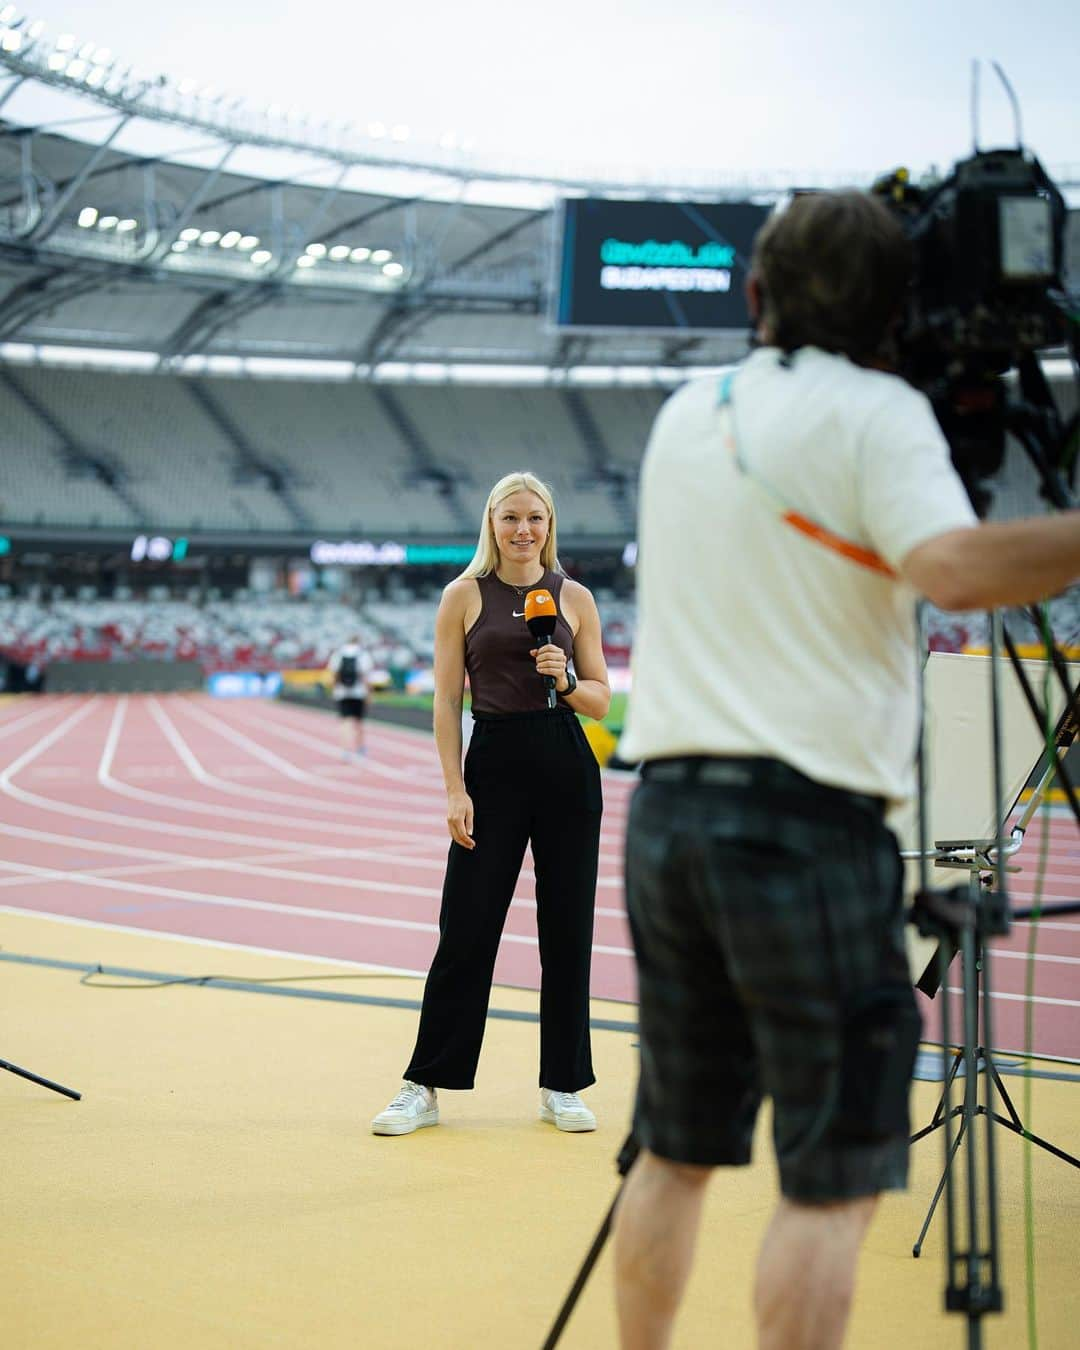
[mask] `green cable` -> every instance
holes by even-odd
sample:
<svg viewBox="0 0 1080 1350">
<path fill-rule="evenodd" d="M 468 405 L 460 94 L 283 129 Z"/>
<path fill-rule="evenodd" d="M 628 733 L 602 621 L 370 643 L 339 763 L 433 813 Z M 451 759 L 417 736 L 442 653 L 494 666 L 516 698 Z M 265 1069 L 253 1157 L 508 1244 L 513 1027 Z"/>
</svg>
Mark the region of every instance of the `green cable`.
<svg viewBox="0 0 1080 1350">
<path fill-rule="evenodd" d="M 1027 1123 L 1023 1136 L 1024 1220 L 1025 1272 L 1028 1350 L 1038 1349 L 1036 1273 L 1033 1189 L 1033 1147 L 1031 1134 L 1033 1103 L 1032 1076 L 1028 1074 L 1023 1085 L 1023 1118 Z M 1031 909 L 1025 980 L 1024 1029 L 1024 1051 L 1028 1064 L 1034 1058 L 1035 966 L 1039 921 L 1049 853 L 1050 818 L 1047 810 L 1048 798 L 1039 807 L 1043 825 Z M 1047 606 L 1041 604 L 1038 609 L 1046 655 L 1042 694 L 1046 720 L 1043 728 L 1048 767 L 1053 764 L 1057 753 L 1054 745 L 1050 701 L 1052 666 L 1051 655 L 1053 636 L 1049 626 Z"/>
</svg>

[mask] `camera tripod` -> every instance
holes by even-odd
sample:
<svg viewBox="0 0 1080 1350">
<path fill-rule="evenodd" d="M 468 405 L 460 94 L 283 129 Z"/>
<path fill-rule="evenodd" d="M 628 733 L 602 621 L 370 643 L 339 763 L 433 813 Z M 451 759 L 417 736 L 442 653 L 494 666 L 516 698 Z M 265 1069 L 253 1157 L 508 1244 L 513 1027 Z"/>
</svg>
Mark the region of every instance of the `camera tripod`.
<svg viewBox="0 0 1080 1350">
<path fill-rule="evenodd" d="M 1073 1166 L 1080 1168 L 1079 1159 L 1027 1130 L 1011 1098 L 994 1061 L 984 1005 L 984 1037 L 978 1037 L 978 1003 L 984 998 L 988 958 L 980 909 L 991 863 L 985 851 L 967 863 L 948 860 L 949 849 L 959 850 L 964 845 L 941 844 L 938 866 L 968 866 L 970 873 L 968 887 L 972 915 L 970 956 L 965 951 L 965 973 L 963 984 L 965 1018 L 964 1045 L 953 1050 L 952 1059 L 944 1075 L 942 1094 L 929 1124 L 909 1136 L 911 1144 L 949 1125 L 950 1120 L 959 1118 L 959 1128 L 947 1150 L 944 1170 L 911 1253 L 919 1258 L 925 1238 L 940 1199 L 947 1186 L 949 1171 L 965 1137 L 979 1116 L 985 1117 L 988 1136 L 993 1123 L 1003 1126 Z M 1025 919 L 1049 913 L 1068 914 L 1080 912 L 1080 904 L 1064 904 L 1012 910 L 1009 919 Z M 1055 771 L 1049 768 L 1014 834 L 1011 852 L 1019 845 L 1016 836 L 1022 835 Z M 962 1070 L 964 1079 L 962 1103 L 951 1106 L 951 1089 Z M 986 1102 L 979 1102 L 978 1078 L 981 1071 L 984 1075 Z M 943 1054 L 947 1054 L 951 1043 L 943 1026 Z M 994 1110 L 995 1095 L 1007 1114 Z M 990 927 L 998 922 L 992 917 Z"/>
<path fill-rule="evenodd" d="M 81 1093 L 38 1075 L 26 1069 L 0 1059 L 0 1070 L 5 1070 L 73 1100 L 81 1100 Z"/>
<path fill-rule="evenodd" d="M 1059 781 L 1079 824 L 1080 803 L 1065 771 L 1064 756 L 1077 739 L 1080 685 L 1072 689 L 1064 660 L 1049 638 L 1046 651 L 1064 695 L 1065 706 L 1052 734 L 1047 731 L 1047 709 L 1041 708 L 998 611 L 991 615 L 990 693 L 993 734 L 994 838 L 939 842 L 929 849 L 926 809 L 927 783 L 923 738 L 919 746 L 919 848 L 902 856 L 918 860 L 920 879 L 910 918 L 922 934 L 938 939 L 937 959 L 917 983 L 929 996 L 942 989 L 941 1022 L 943 1067 L 943 1093 L 929 1124 L 911 1136 L 911 1144 L 940 1128 L 944 1133 L 944 1169 L 912 1253 L 917 1258 L 939 1201 L 944 1195 L 946 1219 L 945 1260 L 946 1268 L 945 1309 L 966 1315 L 969 1350 L 981 1347 L 981 1317 L 1002 1310 L 1004 1300 L 1000 1282 L 994 1125 L 1001 1125 L 1078 1168 L 1080 1160 L 1033 1134 L 1024 1126 L 993 1060 L 992 1006 L 988 939 L 1009 934 L 1012 920 L 1080 911 L 1080 905 L 1067 903 L 1011 910 L 1006 887 L 1007 860 L 1021 847 L 1026 829 L 1055 778 Z M 1044 773 L 1009 838 L 1005 839 L 1004 785 L 998 657 L 1003 643 L 1034 719 L 1046 741 Z M 961 959 L 962 1035 L 953 1039 L 947 973 L 958 951 Z M 967 870 L 967 882 L 945 890 L 932 890 L 927 881 L 931 859 L 936 867 Z M 962 1147 L 965 1179 L 963 1240 L 961 1246 L 952 1168 Z M 952 1088 L 963 1070 L 962 1103 L 952 1105 Z M 985 1102 L 979 1102 L 979 1069 L 984 1070 Z"/>
</svg>

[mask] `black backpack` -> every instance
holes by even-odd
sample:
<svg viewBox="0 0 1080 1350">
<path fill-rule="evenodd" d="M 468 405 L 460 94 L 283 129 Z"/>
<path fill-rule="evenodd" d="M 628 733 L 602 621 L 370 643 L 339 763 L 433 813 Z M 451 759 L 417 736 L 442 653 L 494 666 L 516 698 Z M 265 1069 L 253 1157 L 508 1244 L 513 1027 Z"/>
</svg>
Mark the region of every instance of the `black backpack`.
<svg viewBox="0 0 1080 1350">
<path fill-rule="evenodd" d="M 341 659 L 337 672 L 339 683 L 345 687 L 350 687 L 356 684 L 358 671 L 358 662 L 355 654 L 344 654 Z"/>
</svg>

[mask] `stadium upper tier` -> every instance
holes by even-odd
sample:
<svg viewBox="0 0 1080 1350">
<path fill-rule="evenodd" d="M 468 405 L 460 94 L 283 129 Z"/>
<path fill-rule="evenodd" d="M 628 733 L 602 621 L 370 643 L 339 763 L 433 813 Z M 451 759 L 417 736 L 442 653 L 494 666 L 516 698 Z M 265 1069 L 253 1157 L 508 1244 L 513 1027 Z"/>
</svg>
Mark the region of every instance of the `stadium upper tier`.
<svg viewBox="0 0 1080 1350">
<path fill-rule="evenodd" d="M 0 524 L 18 526 L 276 534 L 321 533 L 454 538 L 475 536 L 491 484 L 512 469 L 532 468 L 555 489 L 564 539 L 632 537 L 634 485 L 648 431 L 663 395 L 647 388 L 612 392 L 583 389 L 397 385 L 215 378 L 0 366 Z"/>
<path fill-rule="evenodd" d="M 7 107 L 0 121 L 0 342 L 96 347 L 177 357 L 187 354 L 339 360 L 367 367 L 388 361 L 519 364 L 561 367 L 573 364 L 636 366 L 719 364 L 746 349 L 742 333 L 566 333 L 550 323 L 557 225 L 552 193 L 540 205 L 498 206 L 471 202 L 436 175 L 399 174 L 399 189 L 354 185 L 347 167 L 315 172 L 330 185 L 312 186 L 312 163 L 268 177 L 226 169 L 238 146 L 225 146 L 211 165 L 178 162 L 167 155 L 135 155 L 7 121 Z"/>
<path fill-rule="evenodd" d="M 772 201 L 796 187 L 870 186 L 871 172 L 805 177 L 794 174 L 731 175 L 720 166 L 702 175 L 668 176 L 660 163 L 633 180 L 608 172 L 570 178 L 536 164 L 484 164 L 456 141 L 425 147 L 396 134 L 405 128 L 320 125 L 279 107 L 257 112 L 231 96 L 132 68 L 118 53 L 51 28 L 9 4 L 0 20 L 0 342 L 91 346 L 156 353 L 336 359 L 367 367 L 387 361 L 669 367 L 718 365 L 742 353 L 745 335 L 705 325 L 702 331 L 573 331 L 554 326 L 559 197 L 656 198 L 704 203 Z M 1080 165 L 1049 166 L 1063 189 L 1080 185 Z M 651 277 L 673 308 L 685 287 Z M 734 293 L 741 287 L 748 248 L 740 249 Z M 1080 227 L 1074 211 L 1070 250 L 1076 258 Z M 84 139 L 56 134 L 59 127 L 75 126 Z"/>
</svg>

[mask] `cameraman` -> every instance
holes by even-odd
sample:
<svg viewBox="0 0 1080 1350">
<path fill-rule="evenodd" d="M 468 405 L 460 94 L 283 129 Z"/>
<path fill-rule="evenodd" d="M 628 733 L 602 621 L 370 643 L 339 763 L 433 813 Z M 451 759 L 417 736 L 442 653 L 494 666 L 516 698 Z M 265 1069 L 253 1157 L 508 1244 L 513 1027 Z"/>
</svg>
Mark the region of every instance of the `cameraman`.
<svg viewBox="0 0 1080 1350">
<path fill-rule="evenodd" d="M 1080 576 L 1080 514 L 978 525 L 927 400 L 896 376 L 870 368 L 899 310 L 909 277 L 909 246 L 900 226 L 880 201 L 857 193 L 800 196 L 758 235 L 748 293 L 760 345 L 733 375 L 690 382 L 660 411 L 642 467 L 634 685 L 620 755 L 645 762 L 627 828 L 627 899 L 639 971 L 641 1060 L 634 1129 L 641 1151 L 624 1187 L 616 1222 L 616 1289 L 623 1350 L 666 1348 L 689 1271 L 706 1183 L 714 1166 L 747 1164 L 759 1101 L 771 1096 L 781 1197 L 759 1255 L 753 1301 L 761 1350 L 825 1350 L 842 1345 L 859 1249 L 879 1192 L 906 1184 L 908 1084 L 921 1029 L 904 959 L 899 852 L 882 819 L 887 805 L 911 795 L 916 727 L 916 596 L 947 610 L 1030 603 Z"/>
</svg>

